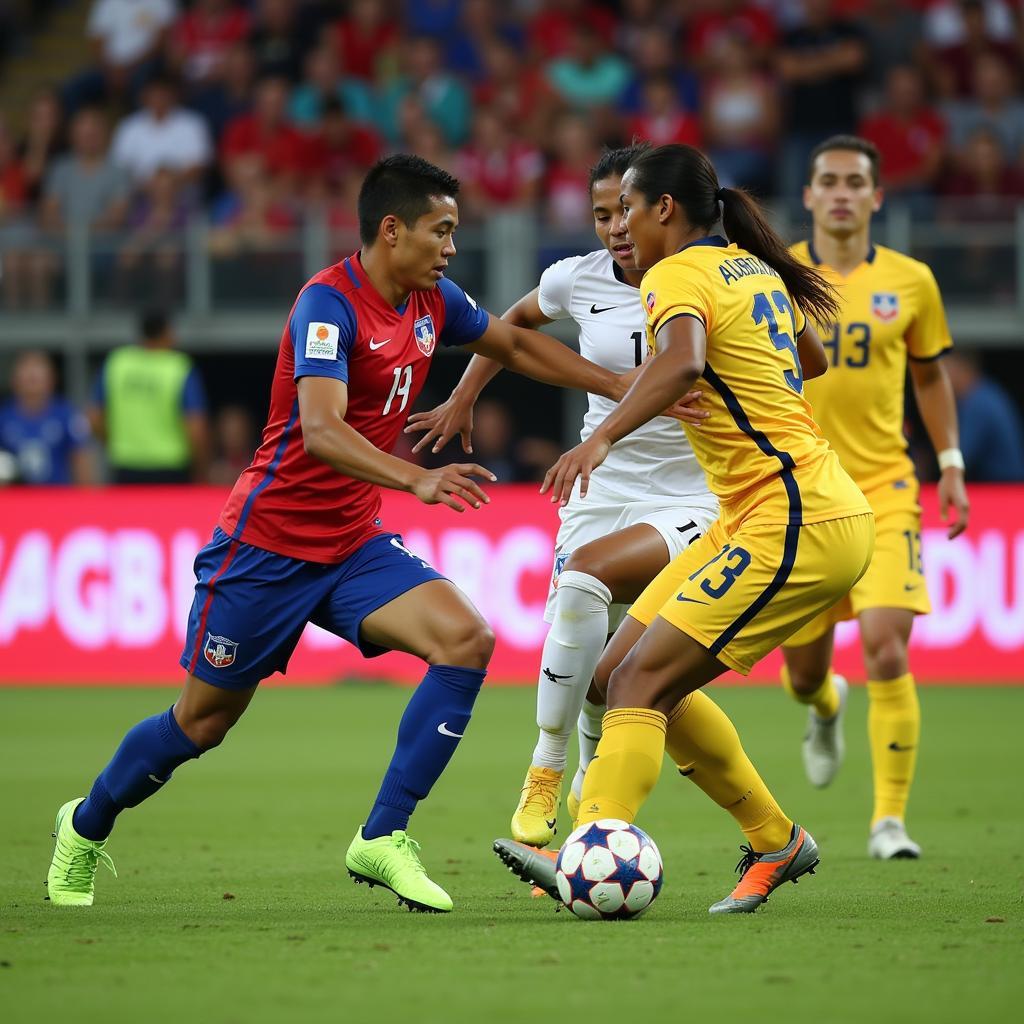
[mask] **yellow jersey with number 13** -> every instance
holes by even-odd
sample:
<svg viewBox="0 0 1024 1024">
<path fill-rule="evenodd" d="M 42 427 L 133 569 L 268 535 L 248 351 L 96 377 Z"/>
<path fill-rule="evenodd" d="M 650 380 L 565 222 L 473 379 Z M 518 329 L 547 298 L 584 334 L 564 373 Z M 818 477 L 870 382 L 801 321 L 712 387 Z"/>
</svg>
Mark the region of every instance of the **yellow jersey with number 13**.
<svg viewBox="0 0 1024 1024">
<path fill-rule="evenodd" d="M 814 266 L 833 286 L 841 299 L 839 323 L 817 326 L 831 363 L 826 375 L 808 383 L 806 394 L 816 419 L 845 468 L 866 492 L 913 475 L 904 432 L 904 398 L 907 358 L 925 361 L 941 356 L 952 344 L 939 291 L 930 269 L 921 262 L 881 246 L 871 247 L 866 260 L 845 277 L 819 262 L 808 241 L 794 246 L 791 252 L 804 263 Z"/>
<path fill-rule="evenodd" d="M 806 322 L 776 271 L 752 254 L 716 235 L 691 243 L 647 271 L 640 286 L 648 314 L 648 349 L 656 352 L 658 333 L 673 317 L 692 316 L 703 324 L 707 335 L 706 366 L 696 387 L 703 392 L 702 404 L 712 413 L 700 428 L 683 426 L 712 491 L 719 499 L 725 528 L 742 520 L 771 524 L 804 525 L 872 511 L 824 438 L 803 395 L 803 382 L 796 341 Z"/>
</svg>

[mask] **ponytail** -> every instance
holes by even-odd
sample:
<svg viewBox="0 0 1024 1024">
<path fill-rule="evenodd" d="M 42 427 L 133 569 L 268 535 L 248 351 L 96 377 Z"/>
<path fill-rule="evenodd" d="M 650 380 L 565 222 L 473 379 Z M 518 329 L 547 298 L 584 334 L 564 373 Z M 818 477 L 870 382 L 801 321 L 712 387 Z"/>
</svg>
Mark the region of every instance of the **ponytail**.
<svg viewBox="0 0 1024 1024">
<path fill-rule="evenodd" d="M 645 151 L 631 165 L 635 186 L 652 206 L 665 194 L 671 195 L 684 212 L 689 223 L 710 233 L 720 216 L 727 237 L 775 270 L 798 305 L 818 323 L 836 322 L 839 309 L 834 291 L 818 272 L 796 260 L 770 225 L 756 201 L 744 189 L 720 187 L 715 169 L 705 155 L 694 147 L 678 144 L 669 144 Z"/>
<path fill-rule="evenodd" d="M 725 187 L 718 190 L 718 196 L 722 206 L 722 222 L 728 239 L 748 251 L 778 272 L 791 296 L 803 311 L 819 323 L 833 323 L 838 319 L 839 307 L 835 292 L 819 273 L 796 259 L 770 225 L 757 202 L 745 190 Z"/>
</svg>

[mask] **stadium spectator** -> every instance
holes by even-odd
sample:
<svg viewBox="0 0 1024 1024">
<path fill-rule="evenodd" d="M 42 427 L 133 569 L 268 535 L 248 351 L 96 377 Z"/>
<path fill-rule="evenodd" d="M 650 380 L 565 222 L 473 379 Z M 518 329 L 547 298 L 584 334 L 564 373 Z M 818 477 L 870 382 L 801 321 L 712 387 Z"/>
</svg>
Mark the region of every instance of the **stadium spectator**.
<svg viewBox="0 0 1024 1024">
<path fill-rule="evenodd" d="M 626 137 L 648 140 L 655 145 L 682 143 L 699 146 L 701 138 L 700 120 L 682 106 L 674 80 L 667 74 L 648 77 L 643 84 L 643 107 L 626 121 Z"/>
<path fill-rule="evenodd" d="M 681 64 L 678 56 L 676 38 L 670 28 L 655 25 L 644 29 L 637 34 L 632 50 L 630 64 L 632 75 L 619 98 L 620 109 L 627 114 L 639 113 L 644 105 L 644 86 L 649 79 L 669 76 L 675 85 L 680 102 L 687 111 L 694 112 L 699 108 L 699 80 Z"/>
<path fill-rule="evenodd" d="M 408 95 L 414 95 L 420 100 L 429 117 L 441 127 L 449 144 L 457 145 L 464 141 L 468 133 L 471 114 L 470 96 L 465 86 L 443 67 L 441 44 L 431 37 L 422 36 L 409 39 L 403 46 L 401 53 L 401 73 L 381 91 L 378 115 L 378 125 L 382 133 L 394 143 L 400 136 L 399 112 L 402 102 Z"/>
<path fill-rule="evenodd" d="M 313 189 L 313 194 L 336 193 L 351 173 L 365 173 L 381 154 L 381 141 L 369 126 L 359 124 L 349 117 L 341 102 L 336 97 L 325 101 L 318 130 L 307 139 L 305 154 L 305 174 L 307 178 L 307 188 Z"/>
<path fill-rule="evenodd" d="M 441 37 L 450 35 L 458 22 L 463 4 L 463 0 L 403 0 L 401 7 L 403 28 L 409 35 L 427 35 Z"/>
<path fill-rule="evenodd" d="M 25 302 L 36 308 L 45 307 L 49 302 L 64 246 L 64 233 L 70 227 L 87 228 L 94 242 L 114 231 L 123 223 L 130 191 L 128 175 L 113 163 L 108 154 L 108 130 L 104 114 L 95 108 L 82 108 L 73 118 L 71 128 L 71 151 L 55 161 L 46 178 L 37 226 L 22 224 L 16 240 L 8 239 L 4 262 L 5 291 L 9 302 Z"/>
<path fill-rule="evenodd" d="M 269 176 L 282 182 L 297 182 L 305 167 L 307 147 L 302 134 L 288 122 L 286 117 L 289 88 L 287 80 L 279 75 L 262 79 L 256 87 L 253 111 L 235 119 L 229 124 L 221 142 L 220 151 L 223 172 L 230 183 L 233 179 L 235 166 L 239 160 L 254 157 L 258 159 Z"/>
<path fill-rule="evenodd" d="M 540 69 L 527 62 L 521 61 L 519 51 L 511 44 L 502 40 L 492 40 L 484 47 L 483 56 L 486 68 L 486 77 L 476 85 L 474 92 L 475 104 L 479 107 L 488 107 L 510 124 L 516 125 L 521 137 L 535 145 L 541 145 L 545 140 L 556 101 L 553 91 Z"/>
<path fill-rule="evenodd" d="M 282 191 L 268 174 L 258 155 L 252 154 L 235 159 L 232 165 L 231 187 L 219 197 L 211 212 L 210 249 L 214 256 L 223 259 L 235 257 L 248 252 L 273 252 L 297 225 L 298 221 L 294 207 L 281 195 Z"/>
<path fill-rule="evenodd" d="M 148 78 L 159 68 L 162 51 L 170 30 L 178 15 L 176 0 L 94 0 L 86 29 L 96 58 L 95 66 L 75 76 L 64 87 L 65 108 L 72 113 L 84 104 L 133 101 Z"/>
<path fill-rule="evenodd" d="M 175 339 L 169 318 L 163 312 L 151 311 L 140 317 L 140 343 L 117 348 L 108 355 L 97 381 L 88 415 L 94 434 L 104 441 L 114 483 L 153 484 L 206 480 L 209 444 L 205 392 L 201 377 L 189 356 L 174 349 Z"/>
<path fill-rule="evenodd" d="M 441 127 L 429 117 L 419 97 L 414 94 L 409 94 L 402 100 L 399 112 L 400 138 L 392 150 L 396 152 L 413 152 L 435 165 L 453 173 L 457 160 L 456 151 L 449 143 Z"/>
<path fill-rule="evenodd" d="M 221 139 L 229 124 L 234 120 L 251 112 L 254 87 L 256 79 L 256 63 L 253 53 L 245 43 L 238 43 L 228 48 L 224 55 L 218 78 L 193 92 L 189 106 L 203 117 L 211 137 L 216 140 Z"/>
<path fill-rule="evenodd" d="M 943 96 L 970 97 L 974 88 L 974 70 L 979 57 L 990 55 L 1003 60 L 1008 70 L 1015 74 L 1021 57 L 1012 37 L 1001 38 L 990 31 L 986 20 L 985 5 L 979 0 L 964 0 L 959 4 L 963 30 L 957 42 L 934 51 L 933 66 L 935 77 Z"/>
<path fill-rule="evenodd" d="M 496 0 L 464 0 L 459 20 L 450 32 L 446 33 L 446 63 L 451 70 L 464 76 L 474 84 L 486 79 L 487 65 L 485 52 L 489 44 L 495 41 L 507 42 L 520 53 L 525 45 L 525 36 L 520 26 L 506 16 L 502 18 Z"/>
<path fill-rule="evenodd" d="M 966 476 L 969 481 L 988 482 L 1024 482 L 1024 422 L 1012 399 L 998 383 L 983 373 L 976 357 L 969 353 L 953 352 L 946 357 L 946 367 L 956 399 L 960 436 L 960 445 L 966 465 Z"/>
<path fill-rule="evenodd" d="M 25 173 L 28 203 L 35 204 L 41 197 L 46 177 L 55 160 L 66 151 L 68 142 L 62 105 L 58 93 L 52 89 L 44 89 L 35 94 L 30 104 L 26 129 L 18 150 L 20 159 Z"/>
<path fill-rule="evenodd" d="M 709 66 L 713 69 L 705 79 L 702 100 L 701 131 L 706 149 L 716 166 L 721 184 L 745 186 L 763 194 L 771 192 L 774 183 L 774 155 L 780 114 L 777 88 L 773 79 L 757 66 L 754 59 L 755 52 L 745 37 L 722 31 L 714 35 L 713 49 L 709 54 Z"/>
<path fill-rule="evenodd" d="M 943 160 L 946 129 L 944 119 L 926 102 L 925 87 L 920 71 L 908 66 L 896 66 L 889 71 L 886 81 L 885 101 L 878 112 L 862 121 L 858 134 L 874 143 L 880 152 L 882 178 L 889 196 L 920 197 L 930 191 L 935 182 Z"/>
<path fill-rule="evenodd" d="M 460 215 L 470 219 L 485 219 L 491 212 L 510 207 L 521 207 L 537 202 L 544 168 L 542 155 L 537 149 L 515 137 L 509 124 L 492 111 L 483 107 L 475 114 L 470 142 L 459 151 L 456 161 L 456 174 L 463 184 L 460 194 Z"/>
<path fill-rule="evenodd" d="M 292 91 L 288 107 L 289 118 L 296 125 L 303 128 L 315 127 L 321 116 L 326 103 L 332 99 L 340 102 L 349 116 L 356 121 L 369 122 L 373 121 L 374 107 L 372 94 L 364 80 L 346 74 L 339 64 L 336 47 L 328 39 L 324 39 L 305 59 L 303 81 Z"/>
<path fill-rule="evenodd" d="M 982 10 L 986 36 L 994 40 L 1011 40 L 1015 33 L 1014 15 L 1010 5 L 1004 0 L 982 0 L 980 5 L 970 0 L 933 0 L 927 7 L 924 24 L 925 34 L 930 46 L 942 48 L 958 45 L 966 39 L 969 32 L 968 21 L 973 13 L 970 9 L 980 6 Z"/>
<path fill-rule="evenodd" d="M 548 80 L 557 95 L 569 106 L 578 109 L 590 109 L 614 104 L 619 98 L 629 82 L 629 70 L 625 61 L 610 49 L 598 30 L 584 19 L 574 26 L 568 37 L 568 45 L 563 53 L 557 56 L 547 65 L 546 72 Z"/>
<path fill-rule="evenodd" d="M 675 39 L 679 32 L 681 12 L 679 5 L 667 6 L 657 0 L 623 0 L 621 5 L 622 19 L 615 29 L 614 40 L 617 48 L 627 60 L 631 67 L 637 65 L 637 52 L 642 48 L 644 36 L 653 30 L 671 40 Z"/>
<path fill-rule="evenodd" d="M 797 194 L 803 181 L 810 152 L 825 136 L 854 131 L 857 119 L 857 91 L 867 59 L 866 45 L 860 28 L 854 23 L 834 14 L 832 0 L 803 0 L 803 21 L 784 35 L 776 57 L 776 69 L 788 92 L 785 125 L 785 163 L 782 190 L 785 195 Z"/>
<path fill-rule="evenodd" d="M 999 138 L 990 128 L 982 126 L 977 129 L 958 153 L 955 167 L 942 182 L 943 206 L 952 216 L 974 220 L 1000 222 L 1005 221 L 1010 201 L 1024 199 L 1024 172 L 1020 167 L 1010 163 Z"/>
<path fill-rule="evenodd" d="M 560 117 L 552 133 L 552 157 L 549 163 L 543 193 L 546 203 L 546 223 L 555 229 L 570 230 L 586 227 L 593 217 L 588 191 L 589 171 L 596 161 L 598 149 L 588 119 L 580 114 L 567 113 Z"/>
<path fill-rule="evenodd" d="M 865 42 L 867 57 L 864 81 L 868 102 L 873 109 L 880 102 L 882 90 L 890 69 L 899 66 L 923 67 L 927 51 L 922 41 L 923 19 L 920 11 L 911 6 L 886 0 L 867 0 L 858 20 Z"/>
<path fill-rule="evenodd" d="M 1017 157 L 1024 148 L 1024 101 L 1015 93 L 1013 75 L 1001 58 L 992 54 L 985 54 L 978 58 L 974 67 L 974 90 L 972 99 L 953 101 L 946 106 L 945 113 L 950 129 L 951 144 L 959 149 L 980 128 L 987 128 L 998 136 L 1005 151 Z"/>
<path fill-rule="evenodd" d="M 248 38 L 248 44 L 253 52 L 259 77 L 283 77 L 292 82 L 297 81 L 301 73 L 303 57 L 310 50 L 316 28 L 313 9 L 294 0 L 256 0 L 253 22 Z"/>
<path fill-rule="evenodd" d="M 720 42 L 727 37 L 738 40 L 754 64 L 759 65 L 765 63 L 777 37 L 777 25 L 769 7 L 744 0 L 709 0 L 691 17 L 687 31 L 687 43 L 691 60 L 708 72 L 716 69 L 715 52 Z"/>
<path fill-rule="evenodd" d="M 352 75 L 373 83 L 380 71 L 393 65 L 397 60 L 397 48 L 400 36 L 399 25 L 390 15 L 389 6 L 384 0 L 352 0 L 345 15 L 335 23 L 334 31 L 340 64 Z"/>
<path fill-rule="evenodd" d="M 13 308 L 20 303 L 19 283 L 8 274 L 7 254 L 21 245 L 26 236 L 30 237 L 32 232 L 26 211 L 28 192 L 23 165 L 18 156 L 14 142 L 4 122 L 0 118 L 0 254 L 0 280 L 3 284 L 5 305 L 9 308 Z"/>
<path fill-rule="evenodd" d="M 251 413 L 243 405 L 231 404 L 221 408 L 215 416 L 213 434 L 213 457 L 210 467 L 208 480 L 210 484 L 221 486 L 232 486 L 240 474 L 249 464 L 258 444 L 259 438 Z"/>
<path fill-rule="evenodd" d="M 88 421 L 70 402 L 56 395 L 56 373 L 50 356 L 42 351 L 30 350 L 21 353 L 15 360 L 11 377 L 11 398 L 0 407 L 0 448 L 13 455 L 17 466 L 17 480 L 22 483 L 40 485 L 87 484 L 93 480 Z"/>
<path fill-rule="evenodd" d="M 174 26 L 170 34 L 169 49 L 171 60 L 186 82 L 192 86 L 205 84 L 218 79 L 225 58 L 231 47 L 246 39 L 250 26 L 249 14 L 245 8 L 234 0 L 196 0 L 191 9 L 186 11 Z"/>
<path fill-rule="evenodd" d="M 547 0 L 527 22 L 526 29 L 530 49 L 538 60 L 548 61 L 568 53 L 572 47 L 572 35 L 578 26 L 585 24 L 594 29 L 606 45 L 612 42 L 616 26 L 615 15 L 606 7 L 583 0 Z"/>
<path fill-rule="evenodd" d="M 135 182 L 143 183 L 159 169 L 168 168 L 183 180 L 197 182 L 213 157 L 212 143 L 205 123 L 200 115 L 179 105 L 177 86 L 173 79 L 162 75 L 152 77 L 142 90 L 142 108 L 122 120 L 115 132 L 111 151 L 114 162 L 126 170 Z"/>
</svg>

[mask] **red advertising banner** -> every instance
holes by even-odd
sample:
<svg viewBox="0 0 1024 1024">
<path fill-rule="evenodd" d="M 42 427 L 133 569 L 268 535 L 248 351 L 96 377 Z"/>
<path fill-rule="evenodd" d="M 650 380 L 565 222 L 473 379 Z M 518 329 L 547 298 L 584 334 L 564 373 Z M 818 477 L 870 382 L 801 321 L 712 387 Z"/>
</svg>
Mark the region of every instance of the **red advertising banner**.
<svg viewBox="0 0 1024 1024">
<path fill-rule="evenodd" d="M 178 662 L 193 585 L 192 560 L 209 536 L 225 494 L 216 488 L 26 489 L 0 491 L 0 684 L 159 684 L 180 679 Z M 967 535 L 948 542 L 932 489 L 922 494 L 926 522 L 921 545 L 934 612 L 916 623 L 912 641 L 912 667 L 920 682 L 1024 682 L 1024 487 L 972 488 L 972 525 Z M 460 515 L 442 506 L 428 508 L 407 495 L 389 494 L 385 500 L 385 526 L 402 534 L 407 547 L 458 583 L 487 618 L 498 638 L 490 676 L 496 682 L 522 683 L 534 680 L 546 628 L 542 614 L 552 567 L 557 518 L 552 506 L 531 487 L 493 487 L 491 506 Z M 308 627 L 291 662 L 287 682 L 324 683 L 355 675 L 413 682 L 423 674 L 419 661 L 398 653 L 367 661 L 349 644 L 315 627 Z M 856 678 L 863 678 L 855 623 L 846 623 L 836 631 L 836 667 Z M 755 668 L 754 681 L 776 680 L 779 660 L 775 653 Z"/>
</svg>

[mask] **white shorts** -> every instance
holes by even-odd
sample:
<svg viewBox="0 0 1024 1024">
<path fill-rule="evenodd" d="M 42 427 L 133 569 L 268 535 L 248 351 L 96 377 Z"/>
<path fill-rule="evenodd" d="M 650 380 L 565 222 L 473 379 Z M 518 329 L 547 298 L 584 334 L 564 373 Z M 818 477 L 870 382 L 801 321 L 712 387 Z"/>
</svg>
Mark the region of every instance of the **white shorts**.
<svg viewBox="0 0 1024 1024">
<path fill-rule="evenodd" d="M 627 502 L 620 497 L 591 486 L 587 498 L 579 499 L 578 483 L 569 502 L 559 510 L 561 525 L 557 534 L 553 570 L 543 621 L 553 622 L 557 579 L 572 553 L 587 544 L 634 525 L 645 524 L 652 526 L 661 535 L 667 546 L 667 564 L 707 531 L 718 516 L 718 503 L 711 494 L 704 498 L 692 496 L 658 496 Z M 617 628 L 629 607 L 628 603 L 611 605 L 609 627 L 612 632 Z"/>
</svg>

